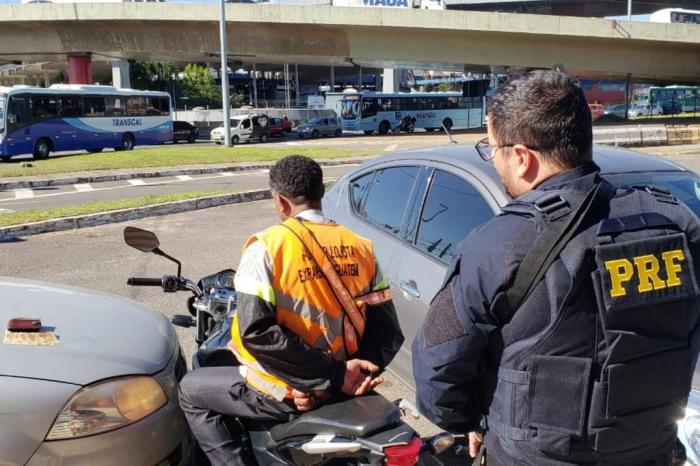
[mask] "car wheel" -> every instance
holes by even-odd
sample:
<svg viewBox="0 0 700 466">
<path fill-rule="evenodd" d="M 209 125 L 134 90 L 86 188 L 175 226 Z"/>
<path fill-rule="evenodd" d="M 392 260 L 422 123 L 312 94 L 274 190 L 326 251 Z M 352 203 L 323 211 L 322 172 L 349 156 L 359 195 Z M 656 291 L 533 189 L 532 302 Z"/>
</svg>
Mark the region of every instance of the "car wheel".
<svg viewBox="0 0 700 466">
<path fill-rule="evenodd" d="M 381 135 L 387 135 L 390 129 L 390 125 L 388 121 L 382 121 L 378 128 L 378 133 Z"/>
<path fill-rule="evenodd" d="M 314 129 L 312 133 L 312 137 L 314 138 L 318 138 L 320 136 L 320 132 L 316 129 Z"/>
<path fill-rule="evenodd" d="M 33 152 L 33 156 L 35 160 L 42 160 L 48 158 L 51 150 L 51 142 L 47 139 L 43 138 L 38 140 L 35 144 Z"/>
<path fill-rule="evenodd" d="M 239 136 L 235 135 L 234 135 L 231 141 L 233 142 L 231 143 L 235 145 L 239 144 L 240 140 Z"/>
<path fill-rule="evenodd" d="M 189 138 L 188 141 L 190 144 L 195 143 L 196 139 L 193 137 L 191 138 Z"/>
<path fill-rule="evenodd" d="M 118 149 L 116 150 L 120 150 L 127 151 L 133 150 L 135 143 L 134 138 L 131 134 L 127 134 L 122 137 L 120 145 Z"/>
<path fill-rule="evenodd" d="M 335 137 L 339 137 L 342 136 L 342 131 L 339 127 L 339 129 L 336 129 L 335 133 Z"/>
<path fill-rule="evenodd" d="M 452 120 L 449 118 L 445 118 L 442 123 L 445 128 L 449 131 L 452 128 L 453 124 Z"/>
<path fill-rule="evenodd" d="M 268 135 L 265 133 L 263 133 L 260 137 L 260 142 L 263 143 L 267 143 L 268 141 Z"/>
<path fill-rule="evenodd" d="M 283 129 L 281 135 L 284 139 L 285 138 L 289 135 L 289 131 L 285 129 Z"/>
<path fill-rule="evenodd" d="M 177 139 L 173 139 L 173 143 L 176 144 L 178 144 L 179 140 Z"/>
<path fill-rule="evenodd" d="M 365 130 L 364 133 L 365 135 L 369 135 L 373 134 L 374 131 L 369 130 Z"/>
</svg>

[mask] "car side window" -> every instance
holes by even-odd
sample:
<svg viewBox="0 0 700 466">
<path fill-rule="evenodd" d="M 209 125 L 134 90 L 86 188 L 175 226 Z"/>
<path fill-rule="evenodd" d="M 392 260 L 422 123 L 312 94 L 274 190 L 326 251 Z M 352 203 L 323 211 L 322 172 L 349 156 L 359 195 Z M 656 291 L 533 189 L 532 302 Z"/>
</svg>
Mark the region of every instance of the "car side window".
<svg viewBox="0 0 700 466">
<path fill-rule="evenodd" d="M 450 262 L 459 243 L 476 227 L 491 219 L 495 215 L 489 205 L 477 190 L 468 182 L 462 178 L 450 173 L 440 170 L 435 170 L 421 214 L 415 245 L 419 249 L 446 263 Z"/>
<path fill-rule="evenodd" d="M 401 228 L 404 212 L 412 190 L 419 173 L 419 167 L 413 166 L 402 166 L 377 170 L 368 188 L 366 198 L 358 213 L 389 233 L 398 234 Z"/>
<path fill-rule="evenodd" d="M 371 172 L 360 177 L 350 181 L 350 199 L 353 210 L 362 216 L 362 205 L 369 186 L 373 178 L 374 172 Z"/>
</svg>

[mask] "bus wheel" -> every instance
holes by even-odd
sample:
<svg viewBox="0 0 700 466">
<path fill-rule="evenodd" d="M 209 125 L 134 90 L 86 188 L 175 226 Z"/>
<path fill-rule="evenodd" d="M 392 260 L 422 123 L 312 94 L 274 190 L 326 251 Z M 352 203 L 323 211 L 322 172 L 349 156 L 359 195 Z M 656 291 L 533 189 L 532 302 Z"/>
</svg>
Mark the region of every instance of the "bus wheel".
<svg viewBox="0 0 700 466">
<path fill-rule="evenodd" d="M 452 128 L 453 124 L 452 120 L 449 118 L 445 118 L 442 123 L 445 128 L 449 131 Z"/>
<path fill-rule="evenodd" d="M 134 149 L 135 141 L 134 143 L 134 138 L 131 134 L 127 134 L 122 137 L 122 138 L 119 150 L 124 150 L 129 151 Z"/>
<path fill-rule="evenodd" d="M 364 134 L 367 135 L 369 135 L 373 134 L 374 131 L 368 130 L 364 130 Z"/>
<path fill-rule="evenodd" d="M 35 160 L 40 160 L 47 159 L 50 153 L 51 147 L 50 141 L 46 139 L 39 139 L 35 144 L 33 152 L 33 156 Z"/>
<path fill-rule="evenodd" d="M 378 133 L 381 135 L 385 135 L 389 132 L 390 126 L 389 122 L 385 121 L 382 121 L 378 128 Z"/>
</svg>

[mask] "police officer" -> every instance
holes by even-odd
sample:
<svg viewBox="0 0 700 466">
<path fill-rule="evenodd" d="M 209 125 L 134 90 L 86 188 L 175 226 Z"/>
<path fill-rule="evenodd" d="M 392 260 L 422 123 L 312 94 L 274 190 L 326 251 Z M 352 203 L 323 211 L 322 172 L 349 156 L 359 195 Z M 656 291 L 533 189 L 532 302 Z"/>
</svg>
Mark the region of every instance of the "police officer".
<svg viewBox="0 0 700 466">
<path fill-rule="evenodd" d="M 534 71 L 504 85 L 489 101 L 488 137 L 476 146 L 483 160 L 492 160 L 506 190 L 514 200 L 503 209 L 503 213 L 472 232 L 460 246 L 442 289 L 437 293 L 413 344 L 413 365 L 419 408 L 427 417 L 447 431 L 469 434 L 471 456 L 486 452 L 488 465 L 566 465 L 570 464 L 669 465 L 677 429 L 675 421 L 683 416 L 698 351 L 698 265 L 700 261 L 700 225 L 696 216 L 666 191 L 655 188 L 615 189 L 599 177 L 599 169 L 592 160 L 591 116 L 583 91 L 573 79 L 560 71 Z"/>
<path fill-rule="evenodd" d="M 279 161 L 269 172 L 274 202 L 282 222 L 254 235 L 247 241 L 234 281 L 238 296 L 238 304 L 232 327 L 231 349 L 242 366 L 236 367 L 206 367 L 193 371 L 182 380 L 180 387 L 180 402 L 194 436 L 213 465 L 233 465 L 256 464 L 242 447 L 242 432 L 235 431 L 236 423 L 226 422 L 226 417 L 272 422 L 285 422 L 300 412 L 312 409 L 336 394 L 361 395 L 382 382 L 381 376 L 372 377 L 388 365 L 402 344 L 403 338 L 387 284 L 377 264 L 371 242 L 326 219 L 320 210 L 324 187 L 321 167 L 314 160 L 301 156 L 290 156 Z"/>
</svg>

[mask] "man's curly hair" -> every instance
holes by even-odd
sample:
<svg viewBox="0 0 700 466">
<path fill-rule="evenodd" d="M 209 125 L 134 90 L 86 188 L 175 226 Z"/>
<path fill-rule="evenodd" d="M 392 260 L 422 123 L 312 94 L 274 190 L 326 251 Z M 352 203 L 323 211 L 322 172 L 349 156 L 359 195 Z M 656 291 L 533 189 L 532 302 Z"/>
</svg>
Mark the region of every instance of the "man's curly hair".
<svg viewBox="0 0 700 466">
<path fill-rule="evenodd" d="M 320 202 L 324 194 L 325 190 L 323 182 L 323 173 L 319 164 L 311 158 L 299 155 L 292 155 L 279 160 L 271 169 L 269 175 L 271 189 L 297 205 L 307 204 Z"/>
</svg>

